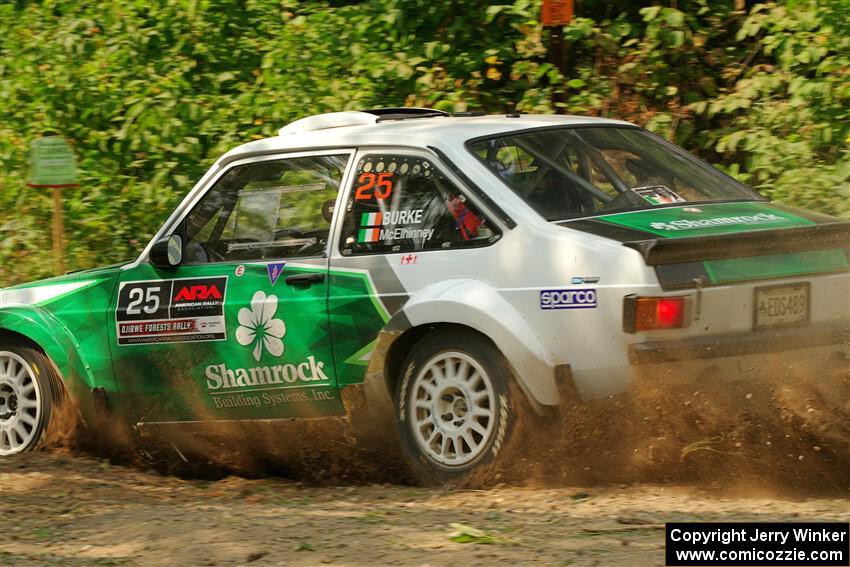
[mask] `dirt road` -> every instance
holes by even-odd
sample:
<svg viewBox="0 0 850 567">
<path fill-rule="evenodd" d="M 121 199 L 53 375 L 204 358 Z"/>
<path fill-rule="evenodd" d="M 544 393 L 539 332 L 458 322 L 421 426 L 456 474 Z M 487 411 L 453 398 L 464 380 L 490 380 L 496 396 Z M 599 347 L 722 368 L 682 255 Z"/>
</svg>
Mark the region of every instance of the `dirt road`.
<svg viewBox="0 0 850 567">
<path fill-rule="evenodd" d="M 216 481 L 184 480 L 120 466 L 63 450 L 4 458 L 0 463 L 2 541 L 0 545 L 0 562 L 4 565 L 137 565 L 141 566 L 268 565 L 518 565 L 663 565 L 663 524 L 667 521 L 785 521 L 800 520 L 849 521 L 850 496 L 806 497 L 713 488 L 649 485 L 596 487 L 522 488 L 498 487 L 485 491 L 455 491 L 394 485 L 308 486 L 280 479 L 250 480 L 232 476 Z"/>
<path fill-rule="evenodd" d="M 275 565 L 637 565 L 663 565 L 665 521 L 850 521 L 850 376 L 828 381 L 820 373 L 788 373 L 759 386 L 753 381 L 721 384 L 706 380 L 698 386 L 662 384 L 662 376 L 628 396 L 561 408 L 558 416 L 521 422 L 521 449 L 494 478 L 483 479 L 489 490 L 429 489 L 400 484 L 369 484 L 404 478 L 388 445 L 372 446 L 348 435 L 345 420 L 300 420 L 271 424 L 205 445 L 198 440 L 209 424 L 190 434 L 191 445 L 169 436 L 185 450 L 201 451 L 210 461 L 189 455 L 195 475 L 188 480 L 144 470 L 146 465 L 118 466 L 102 458 L 110 451 L 79 452 L 74 443 L 0 460 L 0 565 L 270 566 Z M 284 467 L 266 458 L 278 450 Z"/>
</svg>

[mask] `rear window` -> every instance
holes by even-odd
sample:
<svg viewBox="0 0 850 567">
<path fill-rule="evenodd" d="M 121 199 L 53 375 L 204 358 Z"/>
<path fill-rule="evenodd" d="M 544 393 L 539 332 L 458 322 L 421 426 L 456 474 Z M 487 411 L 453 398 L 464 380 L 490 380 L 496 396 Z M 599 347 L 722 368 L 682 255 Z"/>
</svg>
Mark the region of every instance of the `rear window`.
<svg viewBox="0 0 850 567">
<path fill-rule="evenodd" d="M 500 234 L 479 209 L 429 160 L 417 156 L 386 154 L 368 154 L 358 162 L 349 198 L 346 204 L 340 253 L 347 255 L 360 255 L 380 253 L 414 252 L 437 249 L 452 249 L 485 246 L 497 241 Z"/>
<path fill-rule="evenodd" d="M 639 128 L 617 127 L 582 127 L 544 129 L 470 141 L 466 145 L 484 165 L 545 219 L 554 222 L 574 218 L 682 204 L 750 200 L 764 200 L 761 196 L 677 147 Z"/>
</svg>

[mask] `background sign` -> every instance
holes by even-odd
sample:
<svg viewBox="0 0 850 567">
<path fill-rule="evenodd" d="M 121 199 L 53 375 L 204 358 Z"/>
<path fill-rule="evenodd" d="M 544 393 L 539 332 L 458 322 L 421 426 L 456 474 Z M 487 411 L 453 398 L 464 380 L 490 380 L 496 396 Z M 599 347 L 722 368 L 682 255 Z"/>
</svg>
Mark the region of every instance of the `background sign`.
<svg viewBox="0 0 850 567">
<path fill-rule="evenodd" d="M 55 271 L 57 275 L 65 274 L 64 249 L 64 226 L 60 188 L 71 187 L 77 187 L 77 170 L 75 156 L 71 147 L 63 137 L 57 136 L 45 136 L 31 141 L 30 172 L 27 184 L 31 187 L 52 188 L 53 212 L 52 236 L 55 266 Z"/>
<path fill-rule="evenodd" d="M 541 11 L 541 21 L 544 26 L 558 26 L 567 24 L 571 21 L 574 11 L 574 0 L 543 0 Z"/>
<path fill-rule="evenodd" d="M 28 185 L 32 187 L 49 187 L 53 188 L 77 186 L 77 170 L 75 156 L 70 146 L 65 139 L 59 136 L 47 136 L 33 140 L 31 144 L 31 166 Z"/>
</svg>

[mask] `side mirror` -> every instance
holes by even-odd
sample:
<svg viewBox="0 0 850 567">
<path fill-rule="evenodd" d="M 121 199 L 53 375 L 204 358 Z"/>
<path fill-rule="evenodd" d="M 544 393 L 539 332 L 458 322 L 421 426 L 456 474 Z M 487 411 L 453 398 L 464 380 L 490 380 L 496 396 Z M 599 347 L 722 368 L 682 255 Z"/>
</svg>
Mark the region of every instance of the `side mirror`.
<svg viewBox="0 0 850 567">
<path fill-rule="evenodd" d="M 178 235 L 171 235 L 158 240 L 152 247 L 149 257 L 151 264 L 159 268 L 172 268 L 178 266 L 182 261 L 183 248 L 182 245 L 182 238 Z"/>
</svg>

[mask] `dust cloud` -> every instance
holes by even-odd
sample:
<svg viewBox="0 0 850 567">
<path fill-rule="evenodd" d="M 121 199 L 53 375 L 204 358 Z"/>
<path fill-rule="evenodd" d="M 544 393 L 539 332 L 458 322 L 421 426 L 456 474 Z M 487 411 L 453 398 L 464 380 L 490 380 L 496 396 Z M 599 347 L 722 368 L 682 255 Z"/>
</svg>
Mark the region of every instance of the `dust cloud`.
<svg viewBox="0 0 850 567">
<path fill-rule="evenodd" d="M 657 376 L 645 377 L 626 394 L 602 400 L 564 405 L 555 420 L 536 420 L 524 433 L 530 439 L 509 480 L 514 483 L 584 485 L 650 483 L 690 484 L 734 493 L 850 495 L 850 377 L 845 360 L 834 360 L 826 367 L 785 366 L 772 375 L 743 380 L 725 381 L 721 375 L 710 375 L 697 382 Z"/>
<path fill-rule="evenodd" d="M 521 486 L 612 486 L 645 483 L 692 485 L 707 489 L 750 494 L 850 495 L 850 373 L 842 359 L 826 368 L 784 367 L 776 375 L 728 382 L 721 376 L 704 376 L 698 382 L 654 376 L 644 377 L 627 393 L 601 400 L 567 403 L 544 417 L 526 411 L 517 428 L 506 468 L 485 467 L 462 486 L 468 487 L 504 485 Z M 112 418 L 74 428 L 80 416 L 65 408 L 48 446 L 73 446 L 121 462 L 189 478 L 221 478 L 233 473 L 249 478 L 272 476 L 295 479 L 311 485 L 392 483 L 409 485 L 413 480 L 404 463 L 392 429 L 385 428 L 382 435 L 366 434 L 355 420 L 336 418 L 264 421 L 255 423 L 204 422 L 176 427 L 150 425 L 137 431 Z"/>
</svg>

